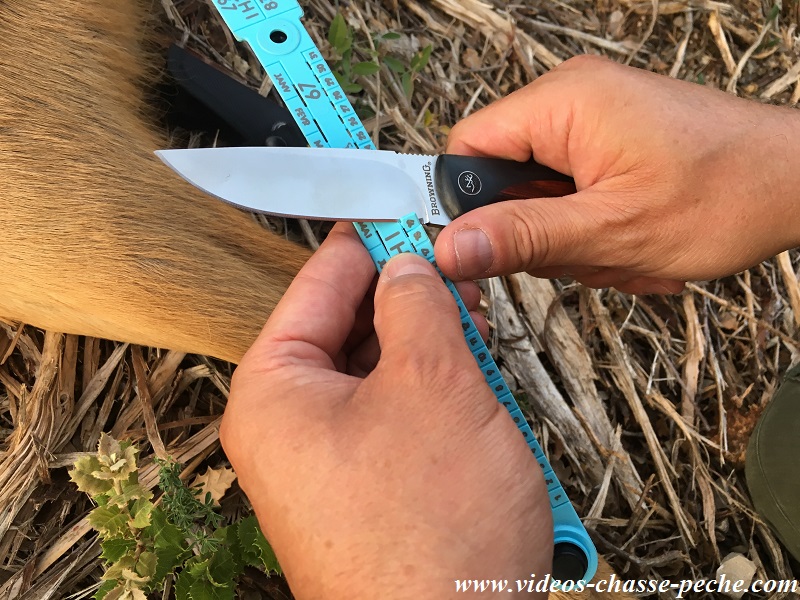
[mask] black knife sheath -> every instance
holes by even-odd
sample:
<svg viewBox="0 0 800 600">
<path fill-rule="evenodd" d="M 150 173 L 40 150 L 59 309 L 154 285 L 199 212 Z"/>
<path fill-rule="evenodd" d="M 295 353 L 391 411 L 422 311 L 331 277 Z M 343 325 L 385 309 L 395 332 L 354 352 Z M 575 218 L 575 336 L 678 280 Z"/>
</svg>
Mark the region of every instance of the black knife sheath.
<svg viewBox="0 0 800 600">
<path fill-rule="evenodd" d="M 288 110 L 259 94 L 220 69 L 207 63 L 200 56 L 173 44 L 168 51 L 168 70 L 179 86 L 211 111 L 234 131 L 240 139 L 235 141 L 236 145 L 253 146 L 278 146 L 301 147 L 308 146 L 305 138 Z"/>
</svg>

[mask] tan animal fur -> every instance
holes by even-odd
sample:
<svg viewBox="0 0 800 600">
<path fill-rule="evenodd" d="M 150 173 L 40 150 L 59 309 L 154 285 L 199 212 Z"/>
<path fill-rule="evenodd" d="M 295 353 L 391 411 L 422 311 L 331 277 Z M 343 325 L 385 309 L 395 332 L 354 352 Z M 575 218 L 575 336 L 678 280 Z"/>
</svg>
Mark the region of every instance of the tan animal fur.
<svg viewBox="0 0 800 600">
<path fill-rule="evenodd" d="M 308 257 L 310 252 L 265 232 L 243 212 L 208 198 L 166 171 L 152 152 L 167 145 L 164 136 L 154 129 L 145 101 L 144 86 L 162 57 L 149 57 L 143 45 L 149 14 L 144 2 L 91 0 L 28 0 L 0 3 L 0 259 L 0 316 L 46 329 L 205 354 L 236 362 L 242 356 L 291 280 Z M 626 598 L 625 594 L 583 594 L 584 598 Z"/>
<path fill-rule="evenodd" d="M 147 121 L 142 85 L 154 63 L 141 45 L 146 16 L 137 2 L 75 1 L 48 2 L 32 0 L 0 4 L 0 196 L 4 205 L 0 213 L 0 269 L 4 275 L 0 293 L 0 315 L 47 329 L 183 350 L 238 361 L 289 283 L 310 254 L 305 250 L 264 232 L 244 213 L 204 196 L 165 170 L 152 153 L 167 143 Z"/>
</svg>

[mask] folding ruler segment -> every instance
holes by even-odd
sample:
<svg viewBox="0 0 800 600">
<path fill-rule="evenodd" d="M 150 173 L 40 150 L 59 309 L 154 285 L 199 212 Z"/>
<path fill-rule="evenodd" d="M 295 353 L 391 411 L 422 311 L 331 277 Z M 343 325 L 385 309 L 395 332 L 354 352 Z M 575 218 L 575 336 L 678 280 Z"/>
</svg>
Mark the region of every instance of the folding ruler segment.
<svg viewBox="0 0 800 600">
<path fill-rule="evenodd" d="M 303 11 L 297 0 L 211 0 L 238 41 L 247 43 L 260 61 L 311 147 L 375 149 L 371 139 L 321 53 L 302 24 Z M 598 561 L 596 549 L 562 488 L 501 374 L 479 334 L 454 284 L 438 271 L 457 302 L 466 341 L 493 392 L 509 412 L 544 472 L 553 515 L 556 550 L 554 571 L 557 565 L 559 547 L 569 546 L 580 550 L 586 559 L 586 572 L 573 578 L 588 581 L 595 575 Z M 417 216 L 413 213 L 394 223 L 355 223 L 355 228 L 380 272 L 391 256 L 404 252 L 414 252 L 424 257 L 435 266 L 433 246 Z"/>
</svg>

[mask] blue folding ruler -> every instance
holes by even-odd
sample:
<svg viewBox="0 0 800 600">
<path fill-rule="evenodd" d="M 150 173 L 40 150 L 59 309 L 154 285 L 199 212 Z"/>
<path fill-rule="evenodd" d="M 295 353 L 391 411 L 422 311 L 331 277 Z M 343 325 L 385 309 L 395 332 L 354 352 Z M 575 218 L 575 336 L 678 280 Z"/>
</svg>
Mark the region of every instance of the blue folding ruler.
<svg viewBox="0 0 800 600">
<path fill-rule="evenodd" d="M 303 12 L 297 0 L 211 0 L 237 40 L 249 44 L 312 147 L 375 149 L 370 137 L 317 47 L 301 23 Z M 555 550 L 552 576 L 563 581 L 589 581 L 595 574 L 598 562 L 596 549 L 566 495 L 476 328 L 453 283 L 441 275 L 458 304 L 465 338 L 498 401 L 505 406 L 543 469 L 553 514 Z M 410 214 L 394 223 L 354 223 L 379 272 L 392 256 L 404 252 L 415 252 L 435 264 L 433 246 L 416 214 Z"/>
</svg>

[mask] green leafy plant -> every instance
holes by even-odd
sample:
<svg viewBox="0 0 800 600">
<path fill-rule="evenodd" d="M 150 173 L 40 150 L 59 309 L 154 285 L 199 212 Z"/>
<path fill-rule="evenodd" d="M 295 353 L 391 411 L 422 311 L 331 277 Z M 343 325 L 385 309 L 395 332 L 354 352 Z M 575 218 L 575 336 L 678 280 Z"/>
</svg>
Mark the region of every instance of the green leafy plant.
<svg viewBox="0 0 800 600">
<path fill-rule="evenodd" d="M 89 513 L 88 520 L 101 537 L 102 557 L 106 566 L 102 584 L 95 595 L 97 600 L 146 600 L 148 594 L 162 587 L 167 576 L 174 575 L 176 600 L 233 600 L 238 578 L 247 566 L 259 567 L 268 572 L 281 572 L 273 552 L 253 516 L 223 527 L 223 517 L 215 511 L 214 491 L 206 491 L 201 500 L 202 490 L 187 487 L 180 478 L 180 465 L 170 461 L 159 461 L 161 497 L 158 505 L 153 503 L 153 494 L 140 484 L 136 448 L 127 442 L 119 442 L 104 433 L 99 443 L 97 454 L 79 458 L 69 474 L 80 490 L 90 495 L 98 506 Z"/>
<path fill-rule="evenodd" d="M 345 92 L 350 93 L 360 93 L 364 88 L 353 80 L 355 76 L 365 76 L 377 73 L 380 69 L 380 65 L 373 61 L 353 62 L 354 40 L 353 32 L 341 13 L 337 13 L 332 22 L 328 34 L 328 40 L 339 57 L 332 66 L 334 74 Z"/>
<path fill-rule="evenodd" d="M 339 11 L 332 22 L 328 34 L 328 39 L 338 57 L 332 65 L 333 72 L 345 92 L 354 94 L 363 91 L 363 87 L 354 80 L 358 77 L 373 75 L 380 71 L 381 63 L 400 76 L 404 92 L 409 99 L 413 96 L 415 78 L 428 66 L 433 49 L 432 45 L 428 45 L 413 56 L 408 66 L 399 58 L 383 51 L 383 44 L 388 41 L 399 40 L 402 36 L 397 32 L 387 32 L 373 36 L 374 49 L 357 46 L 354 41 L 354 32 Z M 356 61 L 354 51 L 362 55 L 369 55 L 373 59 L 368 61 Z"/>
<path fill-rule="evenodd" d="M 432 45 L 428 45 L 415 54 L 412 58 L 409 66 L 404 65 L 402 62 L 390 56 L 384 58 L 386 66 L 401 76 L 401 80 L 404 92 L 409 99 L 413 96 L 414 90 L 414 86 L 417 75 L 423 71 L 428 65 L 433 49 Z"/>
</svg>

